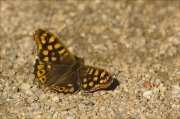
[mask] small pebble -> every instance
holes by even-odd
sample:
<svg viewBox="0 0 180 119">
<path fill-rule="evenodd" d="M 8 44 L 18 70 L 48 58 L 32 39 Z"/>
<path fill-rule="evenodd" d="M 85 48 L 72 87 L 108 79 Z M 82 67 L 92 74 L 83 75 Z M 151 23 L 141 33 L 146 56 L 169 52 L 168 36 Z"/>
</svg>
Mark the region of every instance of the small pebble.
<svg viewBox="0 0 180 119">
<path fill-rule="evenodd" d="M 143 97 L 147 97 L 152 95 L 152 91 L 146 91 L 143 93 Z"/>
<path fill-rule="evenodd" d="M 23 83 L 21 87 L 23 91 L 24 89 L 25 91 L 30 89 L 30 84 L 24 83 Z"/>
<path fill-rule="evenodd" d="M 57 102 L 55 103 L 59 102 L 59 96 L 53 96 L 52 99 L 52 101 Z"/>
<path fill-rule="evenodd" d="M 151 88 L 151 86 L 150 82 L 146 81 L 145 81 L 143 85 L 145 88 Z"/>
</svg>

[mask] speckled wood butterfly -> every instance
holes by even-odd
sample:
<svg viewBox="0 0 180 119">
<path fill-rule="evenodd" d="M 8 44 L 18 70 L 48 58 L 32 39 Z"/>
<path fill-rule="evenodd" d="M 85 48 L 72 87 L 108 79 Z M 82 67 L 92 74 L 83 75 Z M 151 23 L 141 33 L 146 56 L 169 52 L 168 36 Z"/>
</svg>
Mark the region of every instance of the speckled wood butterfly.
<svg viewBox="0 0 180 119">
<path fill-rule="evenodd" d="M 91 91 L 95 91 L 95 90 L 109 87 L 112 83 L 113 82 L 113 78 L 111 77 L 110 73 L 105 70 L 104 69 L 92 66 L 84 65 L 84 60 L 73 55 L 71 53 L 61 41 L 54 35 L 46 30 L 39 29 L 35 32 L 34 37 L 35 42 L 36 40 L 38 60 L 37 58 L 36 61 L 34 68 L 34 72 L 36 79 L 39 83 L 41 88 L 42 87 L 47 86 L 51 88 L 54 92 L 55 91 L 62 93 L 73 93 L 78 91 L 81 89 L 88 92 Z"/>
</svg>

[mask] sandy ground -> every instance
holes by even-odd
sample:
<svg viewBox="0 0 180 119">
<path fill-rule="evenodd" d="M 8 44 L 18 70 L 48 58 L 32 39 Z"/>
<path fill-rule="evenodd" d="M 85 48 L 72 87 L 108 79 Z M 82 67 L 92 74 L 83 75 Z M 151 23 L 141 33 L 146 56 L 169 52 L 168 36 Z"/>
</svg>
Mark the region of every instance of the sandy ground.
<svg viewBox="0 0 180 119">
<path fill-rule="evenodd" d="M 14 118 L 51 118 L 74 119 L 91 119 L 110 118 L 108 119 L 137 118 L 150 119 L 154 118 L 163 119 L 167 118 L 175 119 L 180 118 L 180 26 L 180 4 L 178 1 L 164 2 L 144 2 L 140 1 L 132 2 L 114 2 L 110 1 L 106 2 L 92 1 L 94 2 L 82 1 L 69 2 L 59 1 L 24 1 L 1 1 L 1 36 L 0 45 L 1 49 L 0 82 L 0 118 L 5 119 Z M 103 90 L 90 93 L 84 93 L 81 91 L 75 94 L 59 94 L 51 92 L 47 89 L 42 89 L 38 87 L 38 83 L 34 81 L 33 67 L 35 63 L 36 53 L 36 45 L 33 39 L 33 33 L 39 28 L 46 29 L 56 34 L 69 49 L 74 54 L 85 59 L 85 64 L 102 67 L 110 72 L 115 79 L 120 83 L 114 90 Z"/>
</svg>

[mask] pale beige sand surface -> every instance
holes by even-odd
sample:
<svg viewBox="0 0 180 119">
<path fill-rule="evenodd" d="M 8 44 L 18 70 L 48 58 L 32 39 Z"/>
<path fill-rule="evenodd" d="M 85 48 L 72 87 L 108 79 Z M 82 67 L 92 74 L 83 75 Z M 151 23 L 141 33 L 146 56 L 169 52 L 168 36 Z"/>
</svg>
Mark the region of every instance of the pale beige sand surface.
<svg viewBox="0 0 180 119">
<path fill-rule="evenodd" d="M 94 119 L 107 118 L 111 119 L 132 118 L 146 118 L 150 119 L 154 118 L 165 119 L 165 118 L 174 119 L 180 118 L 180 26 L 180 4 L 178 1 L 148 2 L 137 1 L 125 2 L 116 2 L 110 1 L 106 2 L 94 1 L 89 2 L 77 1 L 72 2 L 54 1 L 24 1 L 1 1 L 1 35 L 0 46 L 1 50 L 0 80 L 0 119 L 21 118 L 51 118 L 74 119 Z M 53 93 L 46 89 L 40 89 L 37 82 L 34 81 L 33 67 L 35 63 L 36 53 L 36 45 L 33 39 L 33 33 L 39 28 L 43 28 L 52 32 L 58 36 L 70 50 L 74 54 L 85 59 L 85 64 L 102 67 L 106 69 L 119 81 L 119 85 L 113 90 L 108 91 L 106 90 L 97 91 L 93 93 L 84 93 L 81 91 L 73 95 L 69 94 L 66 95 Z"/>
</svg>

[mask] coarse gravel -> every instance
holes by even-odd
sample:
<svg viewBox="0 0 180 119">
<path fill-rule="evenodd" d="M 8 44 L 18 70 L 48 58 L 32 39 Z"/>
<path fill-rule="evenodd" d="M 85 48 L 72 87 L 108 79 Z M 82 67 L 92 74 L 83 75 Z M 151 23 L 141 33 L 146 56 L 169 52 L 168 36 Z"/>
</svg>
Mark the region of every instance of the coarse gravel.
<svg viewBox="0 0 180 119">
<path fill-rule="evenodd" d="M 180 29 L 180 1 L 153 1 L 149 2 L 141 1 L 103 1 L 98 0 L 94 1 L 37 1 L 34 0 L 28 1 L 19 0 L 15 1 L 8 0 L 6 1 L 1 1 L 1 29 L 0 46 L 1 50 L 0 61 L 0 119 L 30 118 L 81 119 L 99 119 L 103 118 L 112 119 L 136 118 L 149 119 L 155 118 L 160 119 L 176 119 L 180 118 Z M 38 83 L 34 80 L 33 67 L 35 63 L 36 53 L 36 45 L 33 39 L 33 35 L 38 28 L 46 29 L 57 35 L 73 54 L 85 58 L 85 64 L 101 67 L 108 70 L 120 84 L 113 90 L 101 90 L 90 93 L 84 93 L 82 90 L 74 94 L 65 94 L 52 92 L 46 88 L 39 88 Z"/>
</svg>

